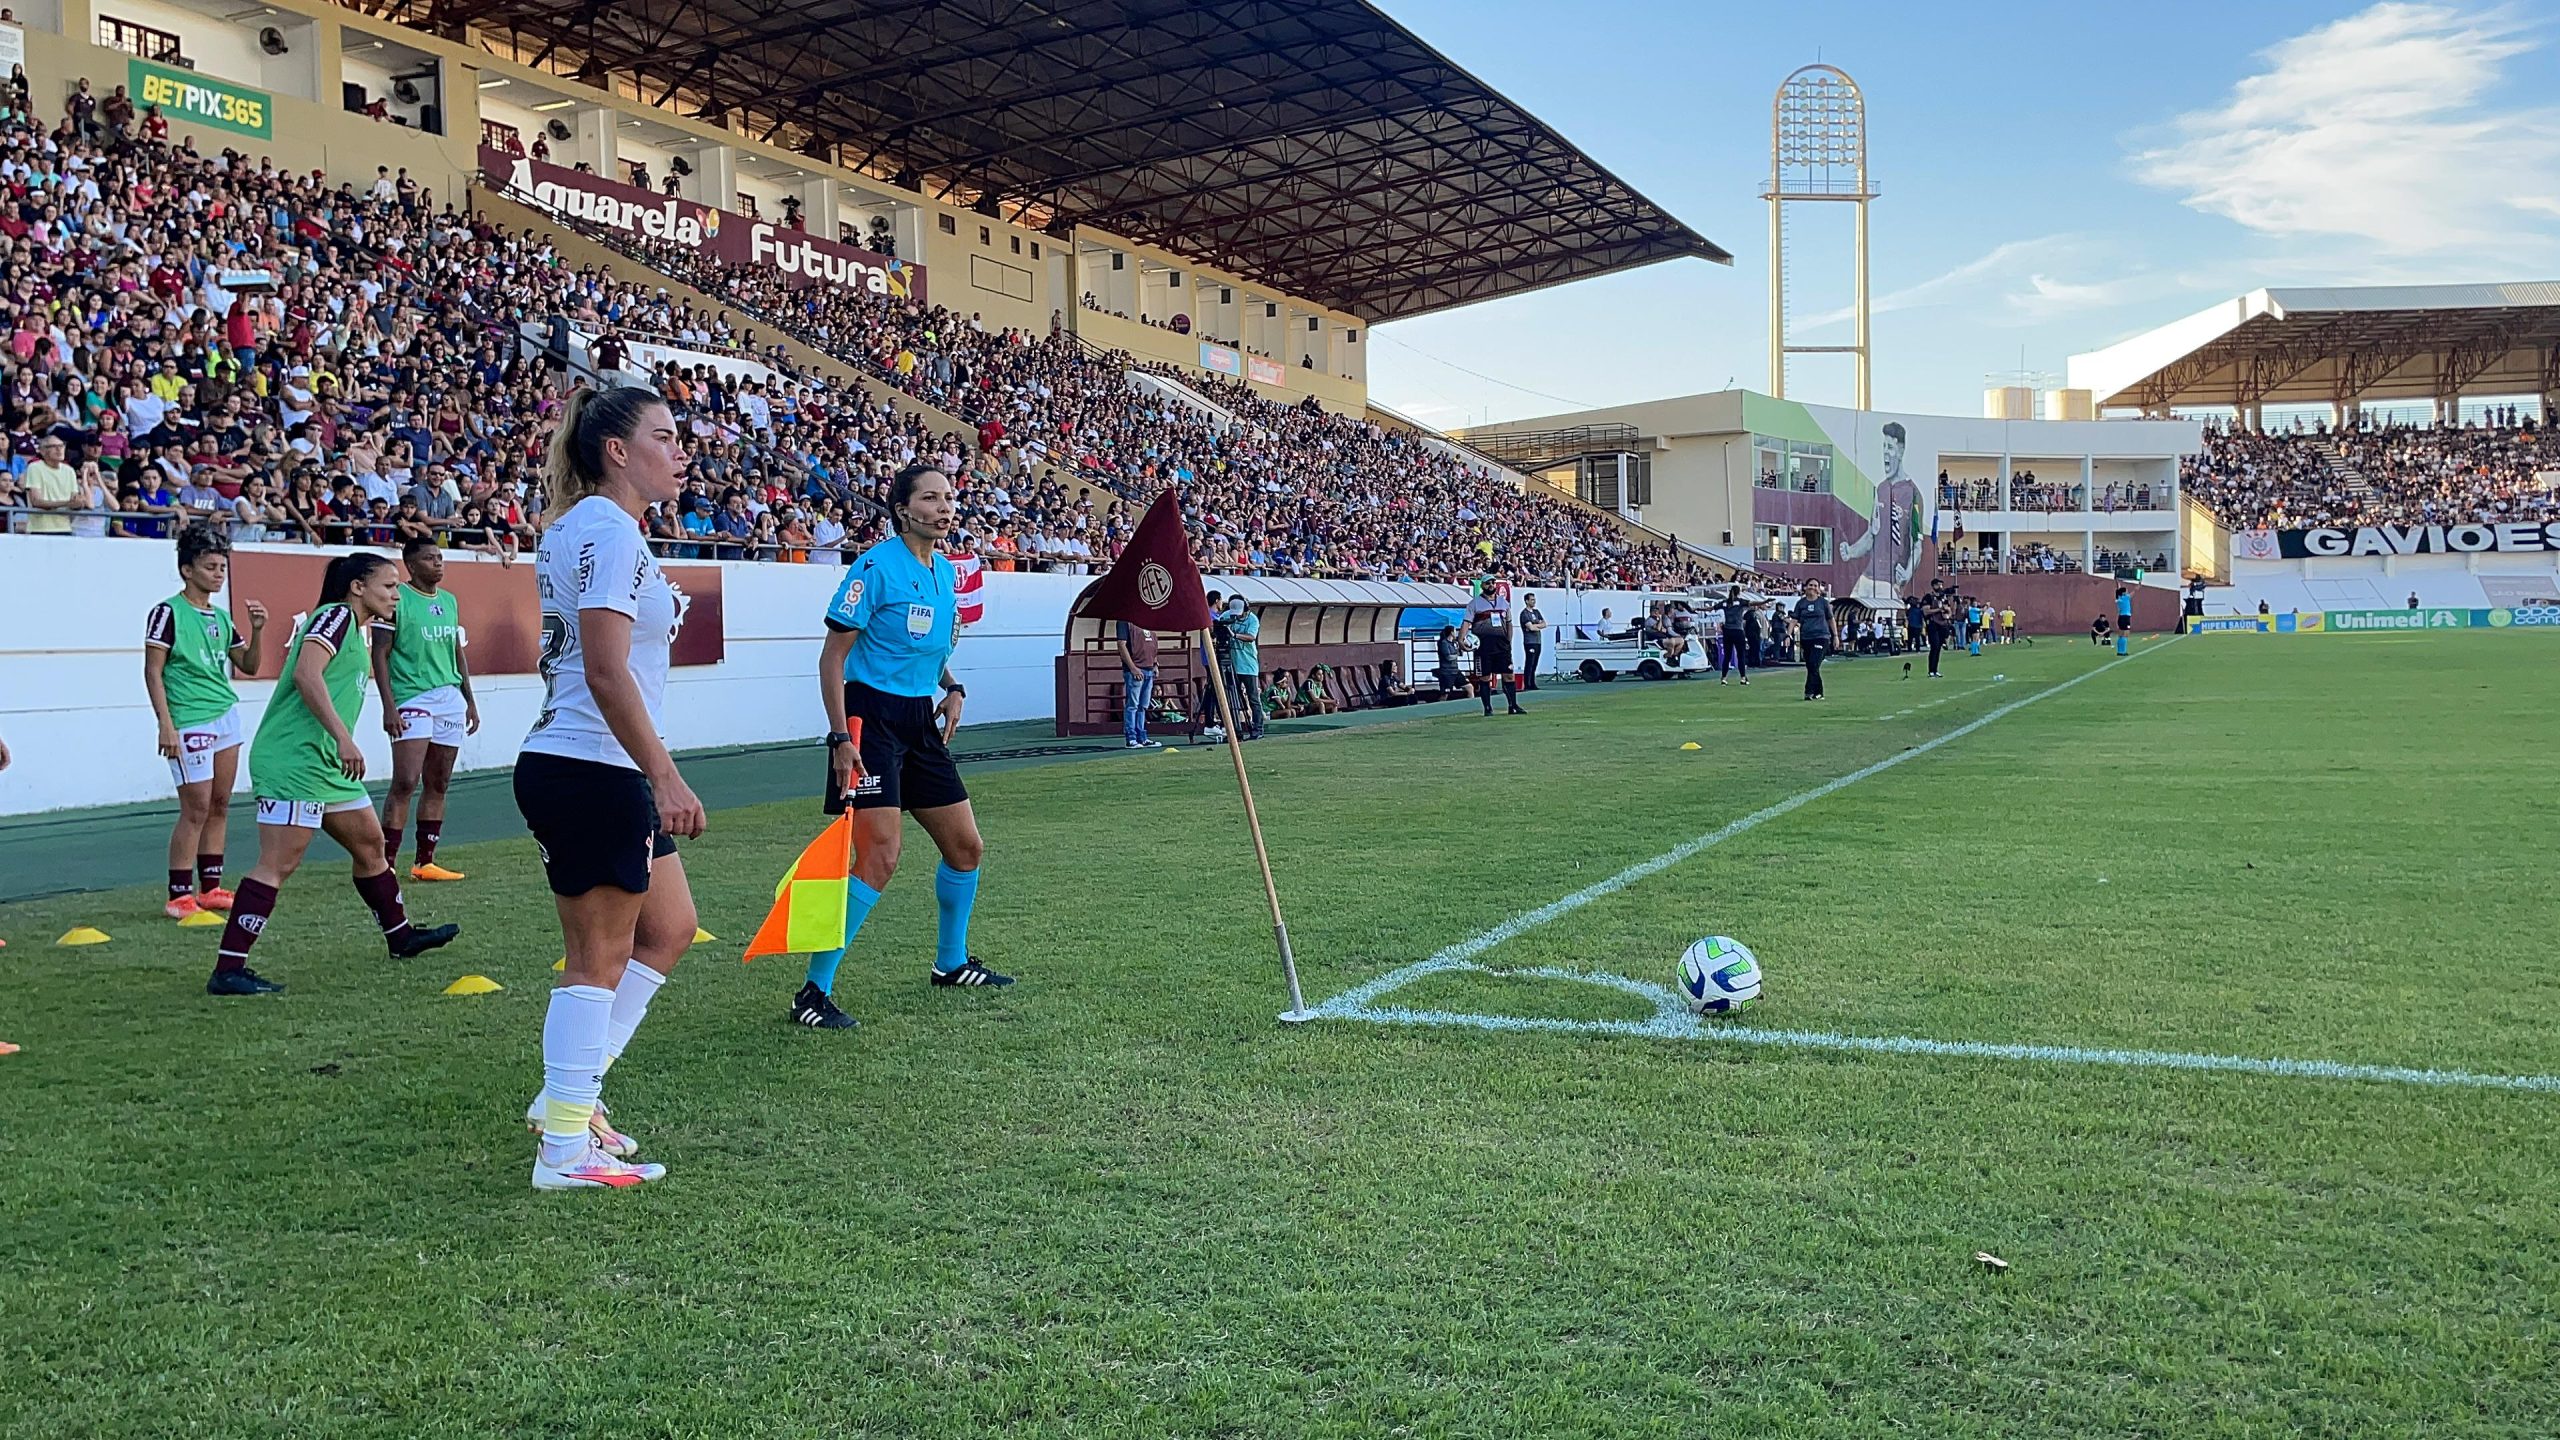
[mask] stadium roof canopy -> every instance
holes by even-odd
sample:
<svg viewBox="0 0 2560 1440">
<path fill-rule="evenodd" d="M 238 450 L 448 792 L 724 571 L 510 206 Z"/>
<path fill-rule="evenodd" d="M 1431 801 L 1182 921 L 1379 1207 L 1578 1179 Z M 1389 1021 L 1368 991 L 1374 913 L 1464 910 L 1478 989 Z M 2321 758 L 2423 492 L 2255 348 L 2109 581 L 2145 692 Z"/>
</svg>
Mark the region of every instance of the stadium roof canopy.
<svg viewBox="0 0 2560 1440">
<path fill-rule="evenodd" d="M 2260 289 L 2104 349 L 2070 357 L 2067 384 L 2091 392 L 2096 405 L 2164 412 L 2171 407 L 2291 405 L 2470 395 L 2548 395 L 2560 392 L 2560 281 L 2501 284 Z"/>
<path fill-rule="evenodd" d="M 928 193 L 1032 225 L 1090 224 L 1372 321 L 1393 319 L 1668 259 L 1731 257 L 1363 0 L 354 0 L 384 17 L 479 39 L 535 66 L 597 83 L 627 75 L 649 97 Z"/>
</svg>

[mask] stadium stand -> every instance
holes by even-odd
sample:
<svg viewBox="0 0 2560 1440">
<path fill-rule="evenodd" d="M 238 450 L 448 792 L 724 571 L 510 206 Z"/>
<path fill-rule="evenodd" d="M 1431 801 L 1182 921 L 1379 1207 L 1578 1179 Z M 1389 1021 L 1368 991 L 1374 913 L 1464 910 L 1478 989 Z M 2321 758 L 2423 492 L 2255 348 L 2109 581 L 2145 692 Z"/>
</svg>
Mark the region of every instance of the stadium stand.
<svg viewBox="0 0 2560 1440">
<path fill-rule="evenodd" d="M 2502 423 L 2420 427 L 2379 425 L 2333 432 L 2323 428 L 2292 432 L 2208 431 L 2205 451 L 2184 464 L 2181 483 L 2188 493 L 2213 508 L 2226 524 L 2242 529 L 2549 520 L 2560 516 L 2549 476 L 2560 472 L 2560 448 L 2545 431 L 2509 407 L 2497 417 Z"/>
<path fill-rule="evenodd" d="M 7 179 L 11 348 L 0 497 L 23 530 L 160 539 L 191 519 L 223 524 L 242 539 L 388 545 L 419 531 L 505 558 L 529 543 L 545 512 L 537 465 L 560 376 L 604 358 L 667 393 L 691 432 L 697 475 L 677 505 L 644 521 L 666 554 L 697 558 L 823 560 L 878 539 L 887 476 L 919 456 L 964 477 L 964 544 L 1000 568 L 1086 568 L 1106 563 L 1155 489 L 1184 482 L 1203 565 L 1232 573 L 1444 580 L 1474 574 L 1493 556 L 1537 583 L 1673 583 L 1710 578 L 1697 561 L 1631 540 L 1597 517 L 1488 478 L 1419 439 L 1316 407 L 1280 405 L 1240 385 L 1176 376 L 1235 418 L 1231 423 L 1131 391 L 1129 356 L 1096 352 L 1062 331 L 993 330 L 955 312 L 788 286 L 671 251 L 627 255 L 671 282 L 566 261 L 558 236 L 458 211 L 422 188 L 366 190 L 129 134 L 45 125 L 22 109 L 0 124 L 0 175 Z M 37 452 L 47 437 L 62 441 L 75 504 L 53 514 L 60 486 Z M 817 373 L 820 356 L 876 377 L 892 399 Z M 639 368 L 621 358 L 649 342 L 672 354 Z"/>
</svg>

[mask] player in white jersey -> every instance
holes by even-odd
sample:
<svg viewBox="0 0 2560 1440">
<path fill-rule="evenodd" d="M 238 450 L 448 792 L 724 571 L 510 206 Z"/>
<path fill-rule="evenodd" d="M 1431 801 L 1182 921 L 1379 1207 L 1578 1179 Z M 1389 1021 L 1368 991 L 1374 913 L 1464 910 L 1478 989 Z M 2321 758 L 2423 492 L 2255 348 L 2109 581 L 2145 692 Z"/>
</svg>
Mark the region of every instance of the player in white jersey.
<svg viewBox="0 0 2560 1440">
<path fill-rule="evenodd" d="M 663 1165 L 626 1163 L 638 1146 L 605 1118 L 601 1082 L 696 931 L 696 911 L 674 838 L 699 836 L 705 815 L 660 738 L 663 692 L 682 603 L 645 544 L 638 517 L 650 504 L 670 502 L 679 494 L 688 462 L 676 421 L 657 394 L 635 386 L 572 392 L 551 445 L 548 492 L 564 509 L 543 535 L 536 564 L 543 628 L 544 707 L 522 747 L 514 774 L 516 802 L 536 839 L 567 943 L 564 973 L 552 997 L 541 1040 L 546 1085 L 525 1118 L 542 1136 L 532 1178 L 536 1189 L 621 1188 L 662 1177 Z"/>
</svg>

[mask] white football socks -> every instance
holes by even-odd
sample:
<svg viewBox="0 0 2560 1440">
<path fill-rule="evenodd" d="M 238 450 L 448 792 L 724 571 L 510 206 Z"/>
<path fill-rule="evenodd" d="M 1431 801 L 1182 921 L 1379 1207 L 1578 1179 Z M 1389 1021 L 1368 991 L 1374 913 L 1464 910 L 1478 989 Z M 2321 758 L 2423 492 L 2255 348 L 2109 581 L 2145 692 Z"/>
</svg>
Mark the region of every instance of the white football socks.
<svg viewBox="0 0 2560 1440">
<path fill-rule="evenodd" d="M 626 965 L 622 978 L 613 992 L 609 1028 L 605 1044 L 607 1069 L 620 1058 L 637 1027 L 645 1017 L 656 992 L 666 983 L 668 977 L 635 960 Z"/>
<path fill-rule="evenodd" d="M 589 1142 L 589 1125 L 599 1100 L 614 1010 L 615 992 L 597 986 L 569 985 L 554 988 L 544 1026 L 542 1043 L 545 1077 L 543 1116 L 543 1158 L 546 1163 L 564 1163 L 582 1153 Z"/>
</svg>

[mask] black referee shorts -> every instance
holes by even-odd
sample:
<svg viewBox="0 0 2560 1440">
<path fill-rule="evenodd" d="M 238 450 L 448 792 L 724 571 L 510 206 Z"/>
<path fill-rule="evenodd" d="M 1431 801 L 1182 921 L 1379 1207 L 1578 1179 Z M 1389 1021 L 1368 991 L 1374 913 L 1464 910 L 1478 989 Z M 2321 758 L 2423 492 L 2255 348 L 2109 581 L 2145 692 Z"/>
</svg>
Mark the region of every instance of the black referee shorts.
<svg viewBox="0 0 2560 1440">
<path fill-rule="evenodd" d="M 961 803 L 969 798 L 950 751 L 940 735 L 929 697 L 893 695 L 850 680 L 845 687 L 847 718 L 861 720 L 860 750 L 864 779 L 855 787 L 853 809 L 928 810 Z"/>
<path fill-rule="evenodd" d="M 1490 638 L 1479 636 L 1476 657 L 1476 672 L 1479 677 L 1496 677 L 1515 673 L 1511 641 L 1507 635 Z"/>
<path fill-rule="evenodd" d="M 512 778 L 518 808 L 535 838 L 551 889 L 559 896 L 577 896 L 603 885 L 639 895 L 648 892 L 653 860 L 676 853 L 675 838 L 663 831 L 650 784 L 636 769 L 538 752 L 520 753 Z"/>
</svg>

